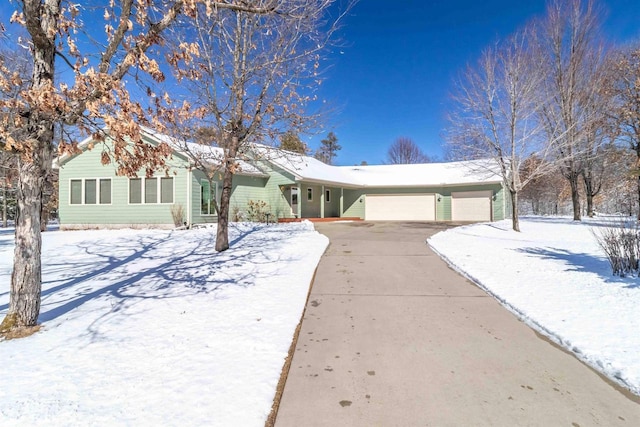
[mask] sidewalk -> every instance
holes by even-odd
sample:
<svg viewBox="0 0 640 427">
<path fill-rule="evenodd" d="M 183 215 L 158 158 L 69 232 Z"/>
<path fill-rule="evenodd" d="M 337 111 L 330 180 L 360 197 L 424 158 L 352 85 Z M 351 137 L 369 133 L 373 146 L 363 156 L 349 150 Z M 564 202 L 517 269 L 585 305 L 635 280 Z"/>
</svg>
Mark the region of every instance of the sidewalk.
<svg viewBox="0 0 640 427">
<path fill-rule="evenodd" d="M 425 238 L 441 229 L 443 225 L 420 223 L 357 223 L 316 224 L 316 228 L 331 239 L 331 245 L 320 262 L 276 421 L 276 426 L 341 426 L 508 425 L 625 426 L 640 425 L 640 400 L 611 384 L 573 357 L 544 340 L 483 292 L 448 268 L 425 244 Z"/>
</svg>

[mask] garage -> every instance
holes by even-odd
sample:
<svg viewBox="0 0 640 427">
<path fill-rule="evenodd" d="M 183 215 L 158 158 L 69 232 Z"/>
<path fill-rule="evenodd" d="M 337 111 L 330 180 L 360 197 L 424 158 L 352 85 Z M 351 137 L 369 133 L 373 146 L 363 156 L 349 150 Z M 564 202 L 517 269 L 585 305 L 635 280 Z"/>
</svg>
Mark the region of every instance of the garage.
<svg viewBox="0 0 640 427">
<path fill-rule="evenodd" d="M 393 220 L 416 221 L 432 221 L 436 219 L 435 212 L 435 194 L 401 194 L 389 195 L 367 194 L 365 201 L 365 220 Z"/>
<path fill-rule="evenodd" d="M 469 192 L 452 192 L 451 197 L 452 221 L 492 221 L 491 208 L 492 191 L 471 191 Z"/>
</svg>

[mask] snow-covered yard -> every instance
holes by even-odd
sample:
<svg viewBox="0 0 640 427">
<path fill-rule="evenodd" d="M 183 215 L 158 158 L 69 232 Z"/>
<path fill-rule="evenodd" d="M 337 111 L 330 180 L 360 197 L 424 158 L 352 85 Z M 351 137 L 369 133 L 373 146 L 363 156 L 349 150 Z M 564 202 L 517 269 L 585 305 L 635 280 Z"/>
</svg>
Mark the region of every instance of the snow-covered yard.
<svg viewBox="0 0 640 427">
<path fill-rule="evenodd" d="M 165 425 L 262 426 L 268 416 L 281 370 L 302 311 L 315 267 L 329 240 L 316 232 L 310 222 L 286 225 L 237 224 L 231 227 L 232 249 L 220 254 L 213 251 L 214 228 L 184 231 L 106 231 L 50 232 L 43 234 L 43 294 L 40 320 L 45 329 L 29 338 L 0 342 L 0 426 L 13 425 Z M 0 229 L 0 316 L 6 314 L 13 245 L 13 231 Z"/>
<path fill-rule="evenodd" d="M 531 218 L 521 221 L 521 233 L 510 231 L 510 221 L 472 225 L 448 230 L 437 234 L 428 240 L 429 244 L 456 268 L 484 288 L 525 321 L 573 352 L 580 358 L 636 393 L 640 395 L 640 278 L 618 278 L 611 274 L 609 265 L 590 230 L 611 225 L 613 220 L 605 218 L 587 219 L 582 223 L 574 223 L 568 218 Z"/>
</svg>

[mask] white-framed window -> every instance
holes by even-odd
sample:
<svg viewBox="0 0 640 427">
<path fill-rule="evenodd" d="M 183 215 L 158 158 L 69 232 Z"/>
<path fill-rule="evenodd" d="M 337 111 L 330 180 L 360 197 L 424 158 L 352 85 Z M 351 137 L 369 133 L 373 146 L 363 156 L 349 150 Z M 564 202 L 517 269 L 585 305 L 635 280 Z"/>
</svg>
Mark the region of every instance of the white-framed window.
<svg viewBox="0 0 640 427">
<path fill-rule="evenodd" d="M 330 203 L 331 201 L 331 191 L 330 189 L 326 189 L 325 192 L 325 201 L 326 203 Z"/>
<path fill-rule="evenodd" d="M 129 178 L 129 204 L 172 204 L 174 201 L 174 177 L 152 177 L 148 178 Z"/>
<path fill-rule="evenodd" d="M 201 180 L 200 187 L 201 187 L 200 198 L 200 215 L 216 215 L 215 206 L 214 204 L 216 199 L 217 185 L 214 181 L 212 188 L 210 185 L 208 180 Z"/>
<path fill-rule="evenodd" d="M 110 205 L 112 200 L 112 191 L 111 178 L 83 178 L 79 179 L 69 179 L 69 205 Z"/>
<path fill-rule="evenodd" d="M 307 201 L 313 201 L 313 188 L 307 188 Z"/>
</svg>

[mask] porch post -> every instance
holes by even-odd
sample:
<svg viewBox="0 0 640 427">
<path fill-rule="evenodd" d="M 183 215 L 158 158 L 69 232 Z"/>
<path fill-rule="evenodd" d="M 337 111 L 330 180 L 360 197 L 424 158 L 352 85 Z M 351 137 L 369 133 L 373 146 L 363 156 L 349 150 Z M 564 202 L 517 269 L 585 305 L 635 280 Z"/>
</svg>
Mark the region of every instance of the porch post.
<svg viewBox="0 0 640 427">
<path fill-rule="evenodd" d="M 320 217 L 323 218 L 325 217 L 325 187 L 323 184 L 321 188 L 320 201 L 320 206 L 321 208 Z"/>
<path fill-rule="evenodd" d="M 344 188 L 341 187 L 340 198 L 340 203 L 339 201 L 340 207 L 339 217 L 342 217 L 344 212 L 344 202 L 343 198 L 344 194 Z"/>
<path fill-rule="evenodd" d="M 302 218 L 302 204 L 305 199 L 302 194 L 301 188 L 302 188 L 300 184 L 297 184 L 298 194 L 297 214 L 298 219 L 299 218 Z"/>
</svg>

